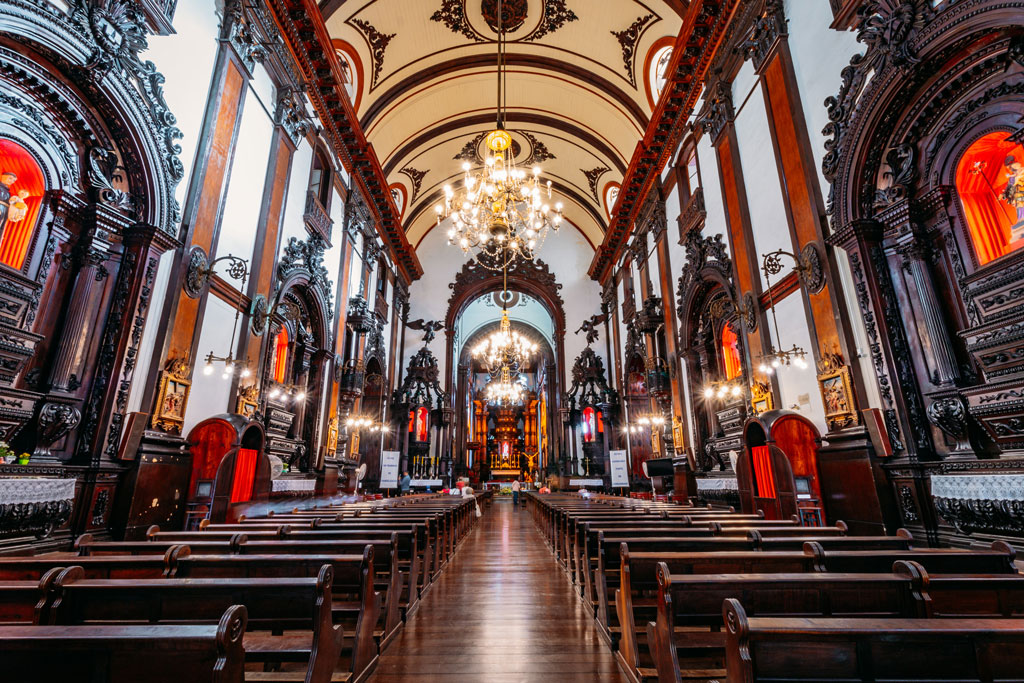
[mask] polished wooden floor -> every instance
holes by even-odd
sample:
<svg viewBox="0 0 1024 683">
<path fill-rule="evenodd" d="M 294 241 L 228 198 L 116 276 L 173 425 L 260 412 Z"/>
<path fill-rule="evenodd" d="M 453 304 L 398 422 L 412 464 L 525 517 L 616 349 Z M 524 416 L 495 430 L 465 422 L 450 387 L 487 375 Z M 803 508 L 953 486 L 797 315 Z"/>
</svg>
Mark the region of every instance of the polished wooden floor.
<svg viewBox="0 0 1024 683">
<path fill-rule="evenodd" d="M 390 683 L 394 681 L 483 681 L 503 683 L 526 681 L 625 681 L 608 647 L 601 640 L 596 629 L 525 509 L 514 509 L 509 499 L 497 499 L 459 549 L 398 638 L 384 654 L 369 683 Z"/>
</svg>

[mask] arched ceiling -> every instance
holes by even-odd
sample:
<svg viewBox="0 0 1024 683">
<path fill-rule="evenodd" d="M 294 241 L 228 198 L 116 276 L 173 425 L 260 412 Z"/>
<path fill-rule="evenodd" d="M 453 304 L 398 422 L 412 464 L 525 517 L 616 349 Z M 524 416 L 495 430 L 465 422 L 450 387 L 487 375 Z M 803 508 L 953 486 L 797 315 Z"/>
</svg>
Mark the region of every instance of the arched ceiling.
<svg viewBox="0 0 1024 683">
<path fill-rule="evenodd" d="M 565 218 L 584 234 L 593 247 L 602 243 L 608 222 L 603 190 L 609 182 L 621 182 L 637 143 L 643 137 L 652 108 L 645 87 L 645 60 L 657 40 L 678 34 L 687 0 L 503 0 L 508 24 L 515 27 L 508 32 L 507 125 L 519 146 L 518 164 L 540 164 L 565 204 Z M 364 131 L 380 160 L 389 185 L 401 185 L 403 223 L 411 243 L 416 246 L 435 223 L 433 208 L 444 185 L 460 179 L 463 159 L 475 160 L 484 134 L 494 127 L 496 91 L 496 32 L 484 14 L 496 15 L 497 0 L 323 0 L 321 7 L 331 38 L 356 53 L 352 62 L 356 90 L 352 97 Z"/>
</svg>

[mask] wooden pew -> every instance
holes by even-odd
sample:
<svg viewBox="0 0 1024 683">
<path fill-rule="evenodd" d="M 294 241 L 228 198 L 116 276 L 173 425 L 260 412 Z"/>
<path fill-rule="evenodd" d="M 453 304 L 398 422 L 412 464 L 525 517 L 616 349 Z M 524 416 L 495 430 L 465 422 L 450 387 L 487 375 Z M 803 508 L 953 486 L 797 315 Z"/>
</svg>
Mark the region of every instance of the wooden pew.
<svg viewBox="0 0 1024 683">
<path fill-rule="evenodd" d="M 700 575 L 671 575 L 666 564 L 660 563 L 658 571 L 657 621 L 647 624 L 647 638 L 658 678 L 662 681 L 679 681 L 697 676 L 718 677 L 724 675 L 725 640 L 722 631 L 722 603 L 727 598 L 741 596 L 748 614 L 764 616 L 772 615 L 891 618 L 895 617 L 922 618 L 927 616 L 922 577 L 909 574 L 850 574 L 804 573 Z M 628 632 L 625 624 L 617 655 L 624 669 L 636 680 L 655 673 L 643 670 L 640 649 L 630 635 L 637 631 L 631 621 Z"/>
<path fill-rule="evenodd" d="M 367 622 L 375 621 L 375 614 L 364 614 L 359 628 L 352 636 L 352 648 L 344 649 L 344 629 L 332 623 L 332 599 L 333 567 L 322 566 L 316 578 L 100 580 L 85 579 L 81 568 L 71 567 L 63 571 L 51 585 L 48 605 L 40 613 L 40 622 L 52 626 L 66 626 L 103 623 L 197 624 L 211 621 L 228 605 L 238 603 L 246 605 L 249 632 L 244 639 L 246 661 L 270 668 L 284 667 L 285 671 L 249 672 L 247 680 L 281 680 L 315 682 L 337 680 L 336 668 L 349 673 L 348 680 L 363 680 L 376 665 L 378 653 Z"/>
<path fill-rule="evenodd" d="M 1017 573 L 1014 549 L 1003 541 L 992 542 L 990 550 L 924 549 L 879 552 L 870 550 L 834 550 L 823 547 L 821 543 L 811 541 L 804 544 L 804 553 L 812 558 L 812 566 L 817 571 L 848 572 L 885 572 L 891 570 L 892 563 L 898 560 L 912 561 L 921 565 L 931 574 L 994 574 Z"/>
<path fill-rule="evenodd" d="M 866 619 L 749 617 L 738 600 L 728 598 L 723 606 L 723 621 L 726 626 L 726 657 L 729 683 L 746 683 L 754 681 L 901 681 L 909 683 L 920 681 L 1021 681 L 1024 664 L 1024 631 L 1019 620 L 989 619 Z"/>
<path fill-rule="evenodd" d="M 1001 574 L 929 574 L 923 566 L 913 561 L 898 560 L 894 563 L 893 572 L 920 580 L 922 593 L 926 595 L 927 616 L 945 618 L 982 617 L 1005 618 L 1024 618 L 1024 575 L 1011 573 Z"/>
<path fill-rule="evenodd" d="M 208 625 L 153 625 L 27 626 L 0 626 L 0 670 L 5 681 L 21 683 L 50 683 L 54 681 L 144 681 L 148 683 L 180 683 L 184 682 L 241 683 L 245 680 L 243 636 L 247 625 L 245 606 L 235 605 L 228 608 L 219 619 Z"/>
<path fill-rule="evenodd" d="M 402 626 L 402 621 L 395 616 L 393 624 L 386 619 L 373 618 L 368 625 L 359 625 L 363 614 L 376 615 L 388 609 L 383 595 L 375 590 L 374 571 L 374 546 L 365 544 L 362 555 L 294 554 L 192 555 L 186 545 L 169 561 L 165 574 L 166 578 L 269 578 L 316 577 L 321 566 L 328 565 L 334 569 L 335 583 L 332 590 L 334 624 L 342 623 L 348 633 L 364 628 L 377 642 L 381 651 L 389 645 L 398 634 Z"/>
<path fill-rule="evenodd" d="M 64 567 L 50 567 L 38 579 L 8 580 L 0 581 L 0 623 L 14 625 L 18 624 L 27 625 L 33 624 L 37 618 L 37 614 L 45 607 L 47 594 L 52 584 L 64 569 Z"/>
<path fill-rule="evenodd" d="M 0 557 L 0 581 L 21 580 L 37 580 L 49 570 L 55 567 L 65 567 L 70 564 L 82 566 L 88 578 L 159 578 L 164 575 L 169 549 L 162 555 L 101 555 L 93 557 L 39 556 L 16 556 Z"/>
</svg>

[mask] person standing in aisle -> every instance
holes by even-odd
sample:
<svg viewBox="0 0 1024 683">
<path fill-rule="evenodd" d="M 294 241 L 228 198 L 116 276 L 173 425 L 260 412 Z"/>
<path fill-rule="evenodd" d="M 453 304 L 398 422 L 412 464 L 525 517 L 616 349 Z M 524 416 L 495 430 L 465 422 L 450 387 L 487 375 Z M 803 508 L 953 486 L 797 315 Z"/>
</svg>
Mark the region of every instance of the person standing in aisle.
<svg viewBox="0 0 1024 683">
<path fill-rule="evenodd" d="M 521 486 L 518 478 L 512 483 L 511 487 L 513 499 L 513 503 L 514 507 L 518 507 L 519 497 Z"/>
<path fill-rule="evenodd" d="M 406 471 L 400 481 L 400 491 L 401 495 L 407 495 L 410 491 L 411 483 L 411 479 L 410 475 L 408 471 Z"/>
</svg>

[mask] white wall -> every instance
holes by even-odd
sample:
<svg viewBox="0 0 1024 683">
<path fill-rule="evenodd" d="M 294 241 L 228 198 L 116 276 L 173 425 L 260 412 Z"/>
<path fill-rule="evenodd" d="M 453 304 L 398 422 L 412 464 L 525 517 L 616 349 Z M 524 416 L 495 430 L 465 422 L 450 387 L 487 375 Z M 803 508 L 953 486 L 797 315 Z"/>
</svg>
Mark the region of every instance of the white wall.
<svg viewBox="0 0 1024 683">
<path fill-rule="evenodd" d="M 852 31 L 840 32 L 828 28 L 832 21 L 832 13 L 828 3 L 821 0 L 787 0 L 785 6 L 789 27 L 789 46 L 793 59 L 795 75 L 807 123 L 815 164 L 821 183 L 823 196 L 828 198 L 829 186 L 821 174 L 821 162 L 825 152 L 824 143 L 826 139 L 821 132 L 828 122 L 827 111 L 823 104 L 825 99 L 838 93 L 841 83 L 841 72 L 853 55 L 864 52 L 864 46 L 856 42 L 856 34 Z"/>
<path fill-rule="evenodd" d="M 823 435 L 827 432 L 823 404 L 814 369 L 812 344 L 807 324 L 802 298 L 799 293 L 795 293 L 776 303 L 776 314 L 778 318 L 781 341 L 775 336 L 775 328 L 769 317 L 769 332 L 775 348 L 791 349 L 795 343 L 807 352 L 808 368 L 802 369 L 792 366 L 783 366 L 776 370 L 779 382 L 781 402 L 776 408 L 797 410 L 806 417 L 814 422 Z"/>
<path fill-rule="evenodd" d="M 216 296 L 211 294 L 207 299 L 206 309 L 194 366 L 190 393 L 185 415 L 182 434 L 187 435 L 190 429 L 204 419 L 223 412 L 233 412 L 235 406 L 229 405 L 231 382 L 222 377 L 223 363 L 216 363 L 214 374 L 204 375 L 203 370 L 205 356 L 212 351 L 216 356 L 224 356 L 228 354 L 232 332 L 232 323 L 235 313 L 233 307 Z M 244 320 L 240 319 L 239 324 L 243 324 Z"/>
<path fill-rule="evenodd" d="M 185 176 L 176 188 L 176 198 L 183 203 L 189 181 L 202 127 L 218 44 L 219 18 L 215 12 L 217 3 L 206 0 L 179 0 L 174 19 L 176 33 L 168 36 L 152 36 L 148 38 L 149 50 L 142 54 L 142 59 L 154 61 L 158 71 L 165 76 L 164 95 L 170 110 L 184 136 L 178 143 L 182 149 L 179 157 L 184 167 Z"/>
<path fill-rule="evenodd" d="M 214 256 L 219 257 L 231 254 L 250 261 L 250 267 L 254 249 L 273 136 L 273 124 L 250 87 L 243 107 L 236 145 L 231 165 L 228 187 L 224 202 L 219 235 Z M 228 261 L 218 265 L 221 275 L 228 266 Z M 240 287 L 242 283 L 232 282 L 233 286 Z"/>
</svg>

